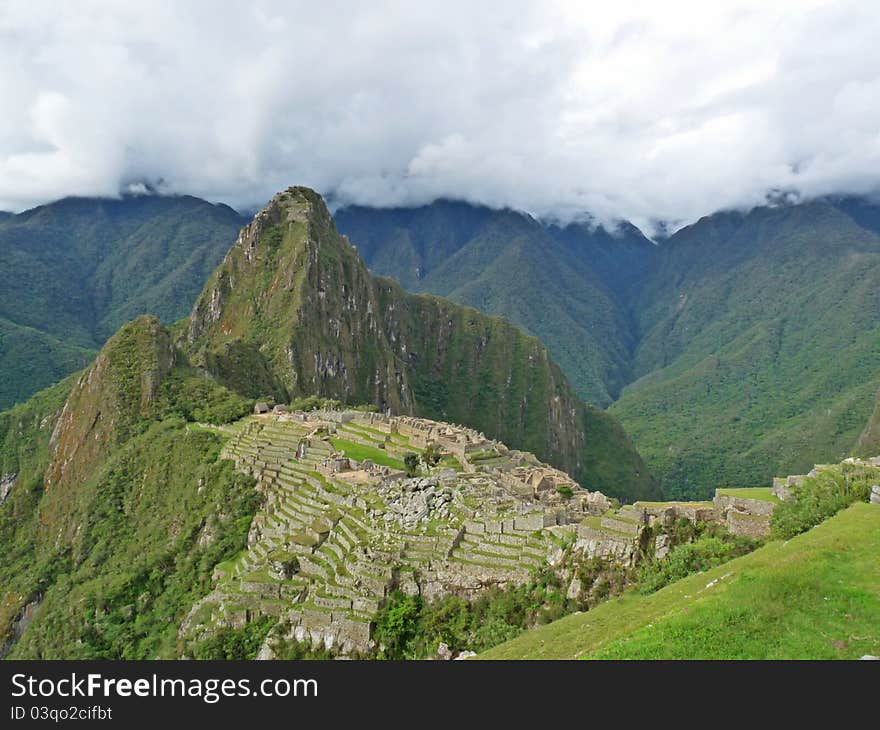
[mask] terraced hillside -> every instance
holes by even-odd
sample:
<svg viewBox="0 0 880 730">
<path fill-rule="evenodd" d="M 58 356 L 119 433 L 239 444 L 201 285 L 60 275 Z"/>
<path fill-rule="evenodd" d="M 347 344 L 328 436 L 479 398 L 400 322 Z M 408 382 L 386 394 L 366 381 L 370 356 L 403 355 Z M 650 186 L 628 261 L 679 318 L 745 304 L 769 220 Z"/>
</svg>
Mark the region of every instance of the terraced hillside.
<svg viewBox="0 0 880 730">
<path fill-rule="evenodd" d="M 547 563 L 548 550 L 564 542 L 556 526 L 575 524 L 592 515 L 599 518 L 612 504 L 601 493 L 584 491 L 565 474 L 538 461 L 532 454 L 512 450 L 470 429 L 408 417 L 389 417 L 364 412 L 319 412 L 257 416 L 236 425 L 223 454 L 235 461 L 239 469 L 255 476 L 266 503 L 252 522 L 247 551 L 215 570 L 216 588 L 192 610 L 180 633 L 190 642 L 222 625 L 241 626 L 263 614 L 283 620 L 280 632 L 345 652 L 371 650 L 372 621 L 388 594 L 396 588 L 429 599 L 453 593 L 474 597 L 493 585 L 527 583 L 533 570 Z M 417 476 L 407 476 L 403 461 L 430 448 L 437 450 L 436 464 L 422 463 Z"/>
</svg>

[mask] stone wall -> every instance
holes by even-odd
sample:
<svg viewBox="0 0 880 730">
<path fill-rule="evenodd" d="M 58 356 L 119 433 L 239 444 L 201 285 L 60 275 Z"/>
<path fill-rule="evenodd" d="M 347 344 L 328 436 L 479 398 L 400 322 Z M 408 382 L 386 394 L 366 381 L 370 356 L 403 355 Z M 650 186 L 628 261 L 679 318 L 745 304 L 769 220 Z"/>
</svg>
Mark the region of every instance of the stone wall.
<svg viewBox="0 0 880 730">
<path fill-rule="evenodd" d="M 771 517 L 768 515 L 759 515 L 751 514 L 732 509 L 726 513 L 726 525 L 730 534 L 744 536 L 759 539 L 763 538 L 769 535 L 770 531 L 770 521 Z"/>
<path fill-rule="evenodd" d="M 716 493 L 714 500 L 714 506 L 717 513 L 724 516 L 731 509 L 748 514 L 764 516 L 768 517 L 772 515 L 776 507 L 776 503 L 763 500 L 735 497 L 727 495 Z"/>
<path fill-rule="evenodd" d="M 577 536 L 572 549 L 583 554 L 586 558 L 601 558 L 610 559 L 627 567 L 631 567 L 636 563 L 638 556 L 638 539 L 635 537 L 627 539 L 624 535 L 615 536 L 607 532 L 581 524 L 577 526 Z"/>
</svg>

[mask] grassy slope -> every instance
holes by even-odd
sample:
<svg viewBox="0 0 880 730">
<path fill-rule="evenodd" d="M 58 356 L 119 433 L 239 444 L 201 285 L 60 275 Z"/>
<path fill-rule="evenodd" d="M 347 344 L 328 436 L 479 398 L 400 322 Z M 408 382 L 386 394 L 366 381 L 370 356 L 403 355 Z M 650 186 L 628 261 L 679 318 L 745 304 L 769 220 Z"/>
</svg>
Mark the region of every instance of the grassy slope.
<svg viewBox="0 0 880 730">
<path fill-rule="evenodd" d="M 849 659 L 880 652 L 880 506 L 858 503 L 808 532 L 785 542 L 774 542 L 750 554 L 709 571 L 693 575 L 648 596 L 630 592 L 583 614 L 570 616 L 527 633 L 480 656 L 486 659 L 653 658 L 780 659 L 786 658 Z"/>
<path fill-rule="evenodd" d="M 338 438 L 330 438 L 334 448 L 339 451 L 343 451 L 346 456 L 357 461 L 362 461 L 369 460 L 376 464 L 386 466 L 397 469 L 404 469 L 405 467 L 403 462 L 390 456 L 384 451 L 380 449 L 344 439 Z"/>
<path fill-rule="evenodd" d="M 737 498 L 752 499 L 776 503 L 780 502 L 779 498 L 771 492 L 771 488 L 767 487 L 756 487 L 752 488 L 724 488 L 716 490 L 719 494 Z"/>
<path fill-rule="evenodd" d="M 68 198 L 0 220 L 0 337 L 7 341 L 0 349 L 0 409 L 24 400 L 31 394 L 84 365 L 83 358 L 96 351 L 121 324 L 140 314 L 153 313 L 168 323 L 186 314 L 203 283 L 235 239 L 242 220 L 234 210 L 187 196 L 169 197 L 152 196 L 117 200 Z M 5 346 L 13 335 L 16 339 L 14 346 Z"/>
</svg>

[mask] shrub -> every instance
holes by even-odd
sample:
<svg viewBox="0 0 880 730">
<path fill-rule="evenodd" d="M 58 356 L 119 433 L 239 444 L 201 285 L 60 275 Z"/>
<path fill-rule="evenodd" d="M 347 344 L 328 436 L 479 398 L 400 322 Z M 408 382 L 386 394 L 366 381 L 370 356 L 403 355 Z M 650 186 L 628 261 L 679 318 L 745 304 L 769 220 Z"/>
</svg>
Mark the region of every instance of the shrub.
<svg viewBox="0 0 880 730">
<path fill-rule="evenodd" d="M 669 584 L 697 572 L 704 571 L 752 551 L 757 545 L 756 541 L 743 537 L 729 537 L 725 539 L 715 536 L 704 536 L 695 541 L 675 546 L 664 559 L 644 564 L 639 572 L 638 588 L 641 593 L 646 594 L 652 593 Z"/>
<path fill-rule="evenodd" d="M 812 528 L 856 501 L 868 501 L 870 494 L 870 486 L 880 480 L 880 468 L 844 463 L 837 466 L 825 469 L 792 489 L 791 497 L 778 505 L 771 519 L 772 535 L 777 538 L 787 539 Z"/>
<path fill-rule="evenodd" d="M 399 591 L 395 591 L 377 616 L 375 636 L 378 642 L 384 647 L 382 657 L 392 659 L 401 659 L 408 658 L 407 651 L 409 645 L 415 637 L 417 630 L 417 622 L 422 606 L 422 601 L 420 597 L 406 595 Z"/>
<path fill-rule="evenodd" d="M 268 618 L 264 618 L 259 621 L 251 622 L 238 629 L 226 627 L 220 629 L 210 637 L 199 642 L 192 649 L 194 659 L 202 660 L 249 660 L 254 659 L 263 641 L 274 622 Z"/>
<path fill-rule="evenodd" d="M 439 463 L 443 455 L 442 449 L 440 449 L 436 444 L 429 444 L 424 450 L 422 454 L 422 460 L 427 467 L 434 467 Z"/>
<path fill-rule="evenodd" d="M 405 469 L 408 477 L 415 477 L 419 475 L 420 471 L 419 466 L 420 460 L 418 455 L 414 454 L 407 454 L 404 458 Z"/>
</svg>

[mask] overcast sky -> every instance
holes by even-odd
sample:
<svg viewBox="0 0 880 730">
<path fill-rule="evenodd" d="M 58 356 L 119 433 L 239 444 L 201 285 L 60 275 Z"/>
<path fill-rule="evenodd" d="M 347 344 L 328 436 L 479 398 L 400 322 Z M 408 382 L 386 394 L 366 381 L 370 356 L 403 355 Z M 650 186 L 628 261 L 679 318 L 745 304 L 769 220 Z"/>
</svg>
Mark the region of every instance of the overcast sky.
<svg viewBox="0 0 880 730">
<path fill-rule="evenodd" d="M 623 217 L 647 228 L 652 220 L 689 221 L 720 208 L 760 203 L 769 191 L 797 191 L 802 195 L 874 191 L 880 176 L 880 6 L 874 1 L 606 2 L 455 2 L 189 2 L 156 0 L 134 3 L 90 1 L 0 0 L 0 209 L 19 210 L 66 195 L 113 195 L 130 182 L 161 180 L 164 191 L 190 193 L 243 208 L 255 207 L 289 184 L 306 184 L 341 201 L 381 206 L 418 204 L 443 196 L 521 208 L 538 215 L 568 219 L 588 211 L 603 219 Z"/>
</svg>

